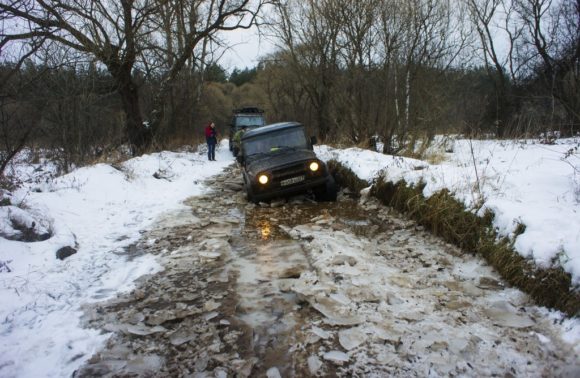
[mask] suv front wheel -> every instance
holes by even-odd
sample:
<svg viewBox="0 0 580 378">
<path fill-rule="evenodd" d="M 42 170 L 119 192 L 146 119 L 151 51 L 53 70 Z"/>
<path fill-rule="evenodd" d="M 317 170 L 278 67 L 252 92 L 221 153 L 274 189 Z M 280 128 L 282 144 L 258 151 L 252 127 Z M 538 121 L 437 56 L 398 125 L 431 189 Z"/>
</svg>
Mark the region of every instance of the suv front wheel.
<svg viewBox="0 0 580 378">
<path fill-rule="evenodd" d="M 334 179 L 331 175 L 327 179 L 325 184 L 318 188 L 314 190 L 314 194 L 316 201 L 323 202 L 333 202 L 337 200 L 338 188 Z"/>
<path fill-rule="evenodd" d="M 252 190 L 251 185 L 250 183 L 246 183 L 244 179 L 244 189 L 245 187 L 247 201 L 253 203 L 257 203 Z"/>
</svg>

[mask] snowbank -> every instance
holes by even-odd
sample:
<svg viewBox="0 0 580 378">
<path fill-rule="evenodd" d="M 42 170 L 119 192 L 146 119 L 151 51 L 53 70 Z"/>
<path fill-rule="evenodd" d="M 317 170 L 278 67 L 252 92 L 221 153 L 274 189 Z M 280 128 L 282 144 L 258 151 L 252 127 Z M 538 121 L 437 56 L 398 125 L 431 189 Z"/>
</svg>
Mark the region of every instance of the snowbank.
<svg viewBox="0 0 580 378">
<path fill-rule="evenodd" d="M 148 155 L 129 160 L 117 168 L 103 164 L 78 169 L 67 175 L 52 179 L 35 179 L 34 170 L 27 167 L 17 171 L 25 185 L 11 196 L 11 204 L 24 204 L 24 210 L 13 206 L 0 207 L 0 232 L 12 239 L 18 235 L 11 218 L 29 227 L 33 224 L 39 231 L 50 230 L 53 236 L 47 240 L 29 243 L 14 241 L 0 237 L 0 351 L 0 377 L 70 376 L 76 368 L 104 343 L 109 335 L 100 335 L 99 331 L 80 328 L 81 304 L 113 297 L 118 293 L 133 288 L 133 281 L 142 275 L 153 273 L 161 269 L 153 256 L 147 255 L 128 260 L 124 248 L 139 240 L 141 230 L 148 229 L 160 214 L 183 207 L 181 202 L 186 198 L 203 192 L 202 180 L 219 172 L 234 161 L 224 140 L 216 154 L 217 161 L 210 163 L 204 153 L 179 153 L 165 152 Z M 55 258 L 55 252 L 66 245 L 79 250 L 76 254 L 62 261 Z"/>
<path fill-rule="evenodd" d="M 521 255 L 532 258 L 540 266 L 547 267 L 557 260 L 572 276 L 574 284 L 580 284 L 580 185 L 571 164 L 578 166 L 578 152 L 567 160 L 563 159 L 567 151 L 578 146 L 578 140 L 567 139 L 550 146 L 530 142 L 476 141 L 460 140 L 456 141 L 453 153 L 446 153 L 444 163 L 431 165 L 423 161 L 386 155 L 357 148 L 339 150 L 324 146 L 317 147 L 317 153 L 326 160 L 334 159 L 352 170 L 362 179 L 372 181 L 381 173 L 394 182 L 403 179 L 410 183 L 417 183 L 422 179 L 426 184 L 423 194 L 427 197 L 444 188 L 448 189 L 469 208 L 482 199 L 485 208 L 490 208 L 495 214 L 494 225 L 501 235 L 510 236 L 520 222 L 526 226 L 525 232 L 517 237 L 514 247 Z"/>
</svg>

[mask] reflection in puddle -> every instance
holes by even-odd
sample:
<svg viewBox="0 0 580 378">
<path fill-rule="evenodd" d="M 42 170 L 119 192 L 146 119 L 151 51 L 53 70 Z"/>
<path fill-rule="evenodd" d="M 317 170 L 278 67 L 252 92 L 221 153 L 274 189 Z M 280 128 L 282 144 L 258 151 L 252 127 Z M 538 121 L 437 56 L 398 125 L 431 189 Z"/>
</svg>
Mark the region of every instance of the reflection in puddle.
<svg viewBox="0 0 580 378">
<path fill-rule="evenodd" d="M 248 240 L 244 238 L 236 238 L 233 242 L 236 257 L 229 266 L 230 271 L 237 275 L 237 284 L 236 288 L 239 298 L 237 313 L 238 318 L 248 325 L 253 328 L 253 349 L 260 356 L 265 367 L 277 367 L 282 374 L 291 371 L 291 365 L 288 354 L 289 347 L 292 343 L 291 339 L 298 324 L 295 314 L 297 307 L 295 294 L 282 291 L 290 277 L 297 277 L 302 272 L 308 269 L 309 265 L 299 244 L 289 240 L 279 240 L 260 242 L 256 245 L 249 245 Z M 264 227 L 260 229 L 262 237 L 269 237 L 270 223 L 263 223 Z"/>
<path fill-rule="evenodd" d="M 297 342 L 296 338 L 304 324 L 296 294 L 290 288 L 303 272 L 312 270 L 300 243 L 292 239 L 278 226 L 292 227 L 301 224 L 315 223 L 322 226 L 340 229 L 345 226 L 367 232 L 371 227 L 376 227 L 352 200 L 347 199 L 336 203 L 312 203 L 290 204 L 275 208 L 267 207 L 246 208 L 239 213 L 229 214 L 240 218 L 239 228 L 234 228 L 234 234 L 230 240 L 233 256 L 227 268 L 229 276 L 235 276 L 237 298 L 236 317 L 253 329 L 252 347 L 259 359 L 258 371 L 264 372 L 271 367 L 276 367 L 283 376 L 291 376 L 295 374 L 293 363 L 289 352 Z"/>
<path fill-rule="evenodd" d="M 280 289 L 281 281 L 286 280 L 290 277 L 294 277 L 308 269 L 308 263 L 299 244 L 292 241 L 271 241 L 257 246 L 255 252 L 243 253 L 232 265 L 232 269 L 238 272 L 237 291 L 240 296 L 239 308 L 240 312 L 240 318 L 253 327 L 268 326 L 264 321 L 274 321 L 281 317 L 292 312 L 295 304 L 294 294 L 283 293 Z"/>
<path fill-rule="evenodd" d="M 268 240 L 270 237 L 272 233 L 272 225 L 270 221 L 268 220 L 261 220 L 258 224 L 258 229 L 262 240 Z"/>
</svg>

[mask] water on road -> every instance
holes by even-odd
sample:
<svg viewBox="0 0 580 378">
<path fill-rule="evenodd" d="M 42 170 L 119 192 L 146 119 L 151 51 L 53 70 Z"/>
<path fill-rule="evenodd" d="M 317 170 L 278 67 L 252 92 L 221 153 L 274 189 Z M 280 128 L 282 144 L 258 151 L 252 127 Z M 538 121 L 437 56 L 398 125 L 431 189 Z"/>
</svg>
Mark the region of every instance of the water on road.
<svg viewBox="0 0 580 378">
<path fill-rule="evenodd" d="M 566 324 L 559 315 L 533 305 L 525 294 L 506 286 L 486 263 L 445 243 L 371 199 L 355 199 L 341 193 L 338 202 L 319 204 L 305 197 L 256 206 L 245 201 L 235 167 L 223 174 L 208 181 L 209 194 L 187 200 L 185 210 L 167 215 L 127 254 L 151 253 L 157 255 L 165 271 L 141 278 L 134 292 L 86 308 L 85 324 L 112 333 L 107 347 L 95 354 L 76 376 L 179 376 L 210 377 L 245 376 L 291 377 L 322 376 L 579 376 L 579 348 L 560 338 Z"/>
</svg>

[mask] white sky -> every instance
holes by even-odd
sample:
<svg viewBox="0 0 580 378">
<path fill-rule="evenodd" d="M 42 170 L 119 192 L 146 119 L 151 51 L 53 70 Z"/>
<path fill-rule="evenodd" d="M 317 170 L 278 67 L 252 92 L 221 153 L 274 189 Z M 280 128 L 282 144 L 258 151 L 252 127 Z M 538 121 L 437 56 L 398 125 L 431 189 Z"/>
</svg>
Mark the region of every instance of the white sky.
<svg viewBox="0 0 580 378">
<path fill-rule="evenodd" d="M 250 29 L 240 29 L 224 33 L 223 38 L 233 47 L 224 54 L 220 61 L 220 65 L 231 72 L 235 67 L 242 69 L 247 67 L 252 68 L 258 64 L 259 58 L 275 50 L 275 45 L 264 36 L 259 36 L 255 26 Z"/>
<path fill-rule="evenodd" d="M 250 29 L 239 29 L 224 33 L 223 37 L 232 47 L 223 56 L 220 61 L 220 65 L 230 72 L 236 67 L 240 69 L 255 67 L 259 63 L 259 58 L 276 50 L 274 44 L 264 36 L 259 37 L 257 28 L 255 26 Z"/>
</svg>

